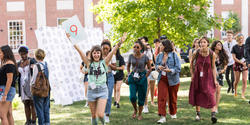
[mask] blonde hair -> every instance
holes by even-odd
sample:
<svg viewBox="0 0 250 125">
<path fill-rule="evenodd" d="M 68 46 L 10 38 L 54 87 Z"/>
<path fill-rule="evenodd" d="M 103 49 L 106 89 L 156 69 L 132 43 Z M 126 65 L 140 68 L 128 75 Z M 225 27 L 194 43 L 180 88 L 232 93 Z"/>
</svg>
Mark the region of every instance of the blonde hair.
<svg viewBox="0 0 250 125">
<path fill-rule="evenodd" d="M 36 59 L 43 61 L 44 57 L 45 59 L 46 54 L 45 54 L 44 50 L 40 49 L 38 49 L 35 51 L 35 55 Z"/>
<path fill-rule="evenodd" d="M 240 37 L 244 37 L 243 34 L 239 33 L 240 34 L 237 34 L 235 38 L 237 42 L 239 41 Z"/>
</svg>

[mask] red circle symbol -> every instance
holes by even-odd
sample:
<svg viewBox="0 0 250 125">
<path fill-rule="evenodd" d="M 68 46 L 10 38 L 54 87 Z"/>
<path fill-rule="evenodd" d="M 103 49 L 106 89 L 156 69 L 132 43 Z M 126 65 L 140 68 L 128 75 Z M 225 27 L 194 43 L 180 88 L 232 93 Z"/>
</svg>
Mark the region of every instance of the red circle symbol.
<svg viewBox="0 0 250 125">
<path fill-rule="evenodd" d="M 78 30 L 76 25 L 71 25 L 70 27 L 70 31 L 73 32 L 75 32 L 75 37 L 77 34 L 77 30 Z M 74 28 L 73 29 L 73 27 L 74 27 Z"/>
</svg>

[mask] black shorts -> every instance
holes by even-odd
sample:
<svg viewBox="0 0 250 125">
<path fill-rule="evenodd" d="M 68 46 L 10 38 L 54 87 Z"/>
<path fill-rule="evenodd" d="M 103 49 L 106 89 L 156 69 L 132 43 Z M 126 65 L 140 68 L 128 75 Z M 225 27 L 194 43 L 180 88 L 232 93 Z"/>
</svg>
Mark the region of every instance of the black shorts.
<svg viewBox="0 0 250 125">
<path fill-rule="evenodd" d="M 114 75 L 115 83 L 116 85 L 116 81 L 119 81 L 123 80 L 124 76 L 124 74 L 122 73 L 117 73 Z"/>
</svg>

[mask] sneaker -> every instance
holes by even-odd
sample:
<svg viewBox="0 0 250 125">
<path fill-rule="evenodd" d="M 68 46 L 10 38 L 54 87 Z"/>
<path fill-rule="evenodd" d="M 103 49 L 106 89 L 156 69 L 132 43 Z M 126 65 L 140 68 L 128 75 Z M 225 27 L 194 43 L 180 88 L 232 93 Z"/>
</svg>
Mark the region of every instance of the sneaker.
<svg viewBox="0 0 250 125">
<path fill-rule="evenodd" d="M 105 123 L 109 123 L 110 122 L 109 118 L 110 117 L 105 115 L 105 118 L 104 116 Z"/>
<path fill-rule="evenodd" d="M 200 111 L 196 111 L 196 116 L 195 120 L 198 121 L 200 121 L 201 120 L 200 115 Z"/>
<path fill-rule="evenodd" d="M 36 121 L 31 121 L 30 125 L 36 125 Z"/>
<path fill-rule="evenodd" d="M 202 120 L 201 119 L 199 115 L 196 115 L 196 116 L 195 120 L 198 121 Z"/>
<path fill-rule="evenodd" d="M 143 111 L 141 112 L 145 113 L 149 113 L 148 106 L 146 104 L 143 108 Z"/>
<path fill-rule="evenodd" d="M 26 121 L 25 124 L 26 125 L 30 125 L 31 122 L 30 121 Z"/>
<path fill-rule="evenodd" d="M 116 105 L 117 108 L 120 108 L 120 106 L 118 102 Z"/>
<path fill-rule="evenodd" d="M 174 115 L 170 115 L 172 119 L 177 119 L 177 115 L 176 114 Z"/>
<path fill-rule="evenodd" d="M 166 122 L 166 120 L 165 116 L 161 116 L 159 120 L 158 119 L 157 124 L 161 124 Z"/>
<path fill-rule="evenodd" d="M 87 101 L 84 107 L 88 107 L 88 103 Z"/>
<path fill-rule="evenodd" d="M 118 105 L 117 104 L 116 100 L 113 105 L 114 106 Z"/>
</svg>

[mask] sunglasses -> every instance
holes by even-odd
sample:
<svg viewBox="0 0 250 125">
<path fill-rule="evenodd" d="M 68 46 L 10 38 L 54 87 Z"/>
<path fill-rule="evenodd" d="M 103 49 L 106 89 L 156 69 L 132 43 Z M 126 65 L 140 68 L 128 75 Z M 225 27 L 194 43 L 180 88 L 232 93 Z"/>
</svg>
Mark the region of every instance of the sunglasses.
<svg viewBox="0 0 250 125">
<path fill-rule="evenodd" d="M 138 49 L 141 47 L 137 46 L 132 47 Z"/>
<path fill-rule="evenodd" d="M 103 47 L 103 50 L 108 50 L 111 49 L 107 47 Z"/>
</svg>

